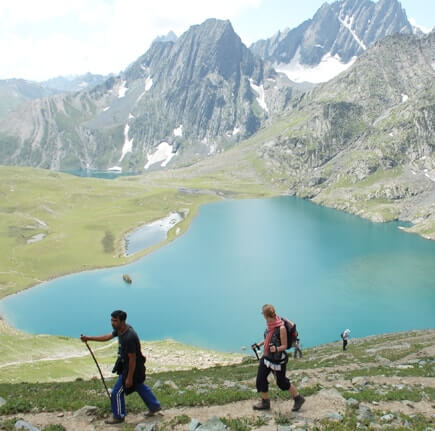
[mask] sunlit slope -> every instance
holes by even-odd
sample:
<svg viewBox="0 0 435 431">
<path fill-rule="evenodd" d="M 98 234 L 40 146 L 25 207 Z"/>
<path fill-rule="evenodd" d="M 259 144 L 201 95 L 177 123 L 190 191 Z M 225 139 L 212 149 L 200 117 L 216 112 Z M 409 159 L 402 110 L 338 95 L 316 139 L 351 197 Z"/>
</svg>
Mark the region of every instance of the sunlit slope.
<svg viewBox="0 0 435 431">
<path fill-rule="evenodd" d="M 99 377 L 97 368 L 85 344 L 80 341 L 77 334 L 77 339 L 62 336 L 40 335 L 27 334 L 10 327 L 6 322 L 0 320 L 1 351 L 0 368 L 0 383 L 13 382 L 43 382 L 73 380 L 77 378 L 84 378 Z M 143 342 L 142 349 L 147 358 L 147 366 L 155 372 L 159 371 L 178 370 L 195 367 L 200 368 L 208 367 L 218 364 L 226 365 L 239 362 L 242 357 L 238 354 L 223 353 L 186 345 L 172 340 Z M 115 339 L 109 342 L 103 343 L 89 342 L 105 377 L 113 377 L 111 371 L 117 355 L 118 341 Z M 109 326 L 106 332 L 110 332 Z"/>
<path fill-rule="evenodd" d="M 124 236 L 126 232 L 140 225 L 165 216 L 174 211 L 188 210 L 188 217 L 179 225 L 181 234 L 193 219 L 199 205 L 219 199 L 226 195 L 242 197 L 269 196 L 279 193 L 283 188 L 273 186 L 263 179 L 262 164 L 250 150 L 246 151 L 242 148 L 219 155 L 211 165 L 206 161 L 194 167 L 155 174 L 111 180 L 80 178 L 55 172 L 30 168 L 10 167 L 0 167 L 0 298 L 40 282 L 64 274 L 99 267 L 122 265 L 133 260 L 124 256 Z M 193 193 L 188 188 L 201 189 L 200 193 Z M 169 232 L 169 239 L 175 238 L 175 232 Z M 34 241 L 44 235 L 43 239 Z"/>
</svg>

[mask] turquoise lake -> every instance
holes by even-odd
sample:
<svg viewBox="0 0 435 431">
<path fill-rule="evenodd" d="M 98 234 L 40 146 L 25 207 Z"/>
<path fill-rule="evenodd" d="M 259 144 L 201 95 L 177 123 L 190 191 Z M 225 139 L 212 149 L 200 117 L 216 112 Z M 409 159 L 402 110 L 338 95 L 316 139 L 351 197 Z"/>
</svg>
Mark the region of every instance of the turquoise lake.
<svg viewBox="0 0 435 431">
<path fill-rule="evenodd" d="M 435 242 L 398 230 L 398 223 L 376 224 L 335 210 L 324 208 L 298 198 L 280 197 L 271 199 L 227 200 L 202 206 L 191 226 L 184 235 L 150 255 L 126 266 L 71 275 L 54 280 L 5 299 L 0 304 L 0 313 L 17 328 L 33 333 L 58 334 L 77 337 L 82 333 L 94 335 L 110 332 L 110 312 L 118 308 L 128 311 L 128 321 L 144 340 L 171 338 L 184 342 L 225 351 L 236 351 L 261 339 L 265 325 L 260 311 L 264 303 L 274 303 L 278 314 L 296 321 L 303 347 L 337 340 L 344 328 L 350 328 L 354 337 L 404 330 L 430 328 L 435 327 Z M 121 280 L 124 273 L 131 275 L 133 282 L 130 286 Z"/>
</svg>

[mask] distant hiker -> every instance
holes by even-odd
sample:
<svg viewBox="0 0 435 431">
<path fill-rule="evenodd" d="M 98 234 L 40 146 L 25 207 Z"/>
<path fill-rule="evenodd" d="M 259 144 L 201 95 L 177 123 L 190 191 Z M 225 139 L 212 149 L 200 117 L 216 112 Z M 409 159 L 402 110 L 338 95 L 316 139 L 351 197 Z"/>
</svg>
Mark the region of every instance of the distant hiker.
<svg viewBox="0 0 435 431">
<path fill-rule="evenodd" d="M 113 417 L 105 421 L 108 424 L 115 424 L 124 422 L 126 413 L 124 393 L 128 395 L 136 391 L 140 396 L 149 409 L 147 416 L 151 416 L 162 409 L 160 404 L 149 387 L 144 384 L 145 378 L 145 358 L 142 354 L 139 338 L 135 331 L 130 325 L 126 324 L 127 313 L 121 310 L 115 310 L 111 315 L 111 324 L 113 328 L 113 332 L 105 335 L 97 336 L 90 336 L 82 335 L 80 339 L 84 342 L 91 341 L 98 341 L 105 342 L 117 337 L 119 342 L 118 357 L 112 372 L 116 372 L 119 376 L 111 392 L 111 406 Z"/>
<path fill-rule="evenodd" d="M 294 403 L 292 411 L 298 411 L 305 401 L 304 397 L 299 394 L 295 386 L 291 384 L 289 380 L 286 376 L 286 365 L 288 361 L 288 356 L 286 352 L 287 344 L 287 330 L 283 321 L 280 317 L 276 315 L 275 309 L 271 304 L 267 304 L 262 307 L 262 313 L 267 323 L 267 328 L 264 334 L 264 340 L 259 343 L 255 343 L 252 347 L 257 349 L 264 344 L 264 354 L 259 363 L 256 382 L 257 391 L 260 393 L 261 401 L 257 404 L 253 406 L 254 410 L 270 410 L 270 399 L 268 393 L 268 383 L 267 376 L 273 371 L 278 387 L 282 390 L 288 390 L 294 399 Z"/>
<path fill-rule="evenodd" d="M 345 351 L 348 343 L 348 339 L 350 335 L 350 329 L 347 329 L 340 334 L 340 335 L 343 341 L 343 351 Z"/>
<path fill-rule="evenodd" d="M 299 357 L 302 358 L 302 351 L 300 347 L 300 341 L 297 337 L 293 345 L 294 349 L 294 359 L 296 359 L 298 354 L 299 354 Z"/>
</svg>

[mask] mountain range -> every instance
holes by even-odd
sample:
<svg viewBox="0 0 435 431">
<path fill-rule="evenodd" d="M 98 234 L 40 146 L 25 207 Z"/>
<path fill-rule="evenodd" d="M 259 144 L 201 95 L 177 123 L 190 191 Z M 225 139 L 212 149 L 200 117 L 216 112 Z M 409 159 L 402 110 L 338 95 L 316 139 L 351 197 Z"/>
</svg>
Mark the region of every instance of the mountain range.
<svg viewBox="0 0 435 431">
<path fill-rule="evenodd" d="M 325 3 L 312 19 L 267 41 L 259 42 L 247 49 L 229 22 L 211 19 L 192 27 L 178 38 L 172 33 L 155 39 L 148 51 L 118 76 L 105 79 L 101 76 L 88 75 L 69 81 L 58 78 L 44 82 L 45 93 L 70 90 L 69 94 L 59 94 L 23 105 L 0 124 L 0 156 L 2 163 L 30 165 L 53 169 L 106 169 L 138 171 L 176 165 L 185 165 L 226 149 L 271 123 L 290 109 L 294 100 L 313 86 L 292 82 L 285 74 L 277 71 L 277 61 L 292 63 L 299 55 L 301 64 L 315 69 L 326 57 L 338 58 L 346 67 L 376 41 L 391 33 L 414 33 L 398 0 L 380 0 L 376 4 L 368 0 L 343 0 L 330 5 Z M 71 91 L 81 86 L 88 88 L 83 91 Z"/>
<path fill-rule="evenodd" d="M 59 77 L 39 82 L 20 79 L 14 79 L 0 80 L 0 119 L 5 117 L 10 113 L 17 109 L 28 101 L 48 97 L 56 94 L 68 92 L 75 92 L 83 90 L 89 90 L 108 79 L 108 76 L 88 74 L 68 77 Z"/>
<path fill-rule="evenodd" d="M 229 22 L 210 19 L 201 24 L 193 26 L 176 41 L 154 42 L 147 52 L 117 77 L 112 77 L 88 91 L 57 95 L 49 98 L 35 100 L 23 106 L 0 124 L 0 159 L 7 164 L 21 164 L 56 169 L 93 168 L 106 169 L 111 167 L 132 170 L 140 170 L 160 162 L 166 164 L 176 155 L 178 163 L 187 163 L 225 149 L 258 130 L 269 116 L 282 112 L 294 96 L 301 94 L 305 87 L 293 83 L 267 66 L 243 44 Z"/>
<path fill-rule="evenodd" d="M 261 40 L 251 45 L 250 50 L 265 60 L 271 62 L 276 70 L 285 73 L 292 81 L 326 82 L 350 66 L 355 60 L 359 56 L 378 40 L 395 33 L 412 34 L 419 31 L 409 23 L 405 11 L 397 0 L 380 0 L 376 3 L 370 0 L 341 0 L 330 4 L 325 2 L 312 18 L 304 22 L 294 29 L 287 29 L 266 40 Z"/>
<path fill-rule="evenodd" d="M 249 50 L 242 42 L 229 21 L 211 19 L 192 27 L 181 36 L 155 40 L 148 51 L 118 76 L 112 76 L 88 90 L 56 95 L 29 101 L 0 121 L 0 159 L 3 164 L 27 165 L 59 170 L 82 169 L 106 169 L 139 172 L 144 170 L 186 166 L 225 151 L 261 130 L 262 141 L 248 150 L 264 164 L 267 177 L 286 185 L 288 192 L 377 220 L 401 218 L 422 222 L 431 230 L 435 211 L 435 87 L 435 31 L 427 35 L 415 34 L 397 0 L 380 0 L 375 4 L 368 0 L 344 0 L 330 5 L 324 4 L 312 19 L 272 40 L 255 44 Z M 341 74 L 321 85 L 295 83 L 275 67 L 278 61 L 292 63 L 298 52 L 300 65 L 314 69 L 326 58 L 337 58 L 346 66 Z"/>
</svg>

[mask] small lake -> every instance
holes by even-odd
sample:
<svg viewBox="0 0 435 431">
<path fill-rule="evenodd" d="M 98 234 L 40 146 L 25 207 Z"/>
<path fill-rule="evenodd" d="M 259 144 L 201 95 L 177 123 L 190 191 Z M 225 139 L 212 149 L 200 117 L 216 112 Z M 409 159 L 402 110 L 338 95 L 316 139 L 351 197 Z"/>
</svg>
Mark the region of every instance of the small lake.
<svg viewBox="0 0 435 431">
<path fill-rule="evenodd" d="M 87 272 L 59 278 L 5 299 L 0 304 L 0 313 L 16 327 L 29 332 L 67 335 L 77 337 L 82 333 L 93 335 L 110 332 L 110 312 L 118 308 L 125 309 L 129 316 L 128 320 L 144 340 L 171 338 L 184 342 L 225 351 L 236 351 L 261 339 L 264 328 L 261 307 L 265 302 L 275 304 L 278 313 L 296 321 L 303 345 L 310 346 L 339 339 L 339 333 L 349 326 L 354 337 L 404 330 L 435 327 L 435 243 L 398 230 L 398 223 L 377 224 L 334 210 L 321 207 L 297 198 L 280 197 L 271 199 L 221 201 L 203 206 L 187 232 L 181 237 L 153 253 L 127 266 Z M 130 286 L 121 280 L 124 273 L 131 275 L 133 282 Z"/>
<path fill-rule="evenodd" d="M 139 227 L 126 235 L 125 242 L 126 256 L 131 255 L 145 249 L 164 241 L 167 237 L 167 233 L 184 218 L 185 215 L 175 212 L 164 218 Z M 179 228 L 178 231 L 176 229 L 176 235 L 178 235 Z"/>
</svg>

